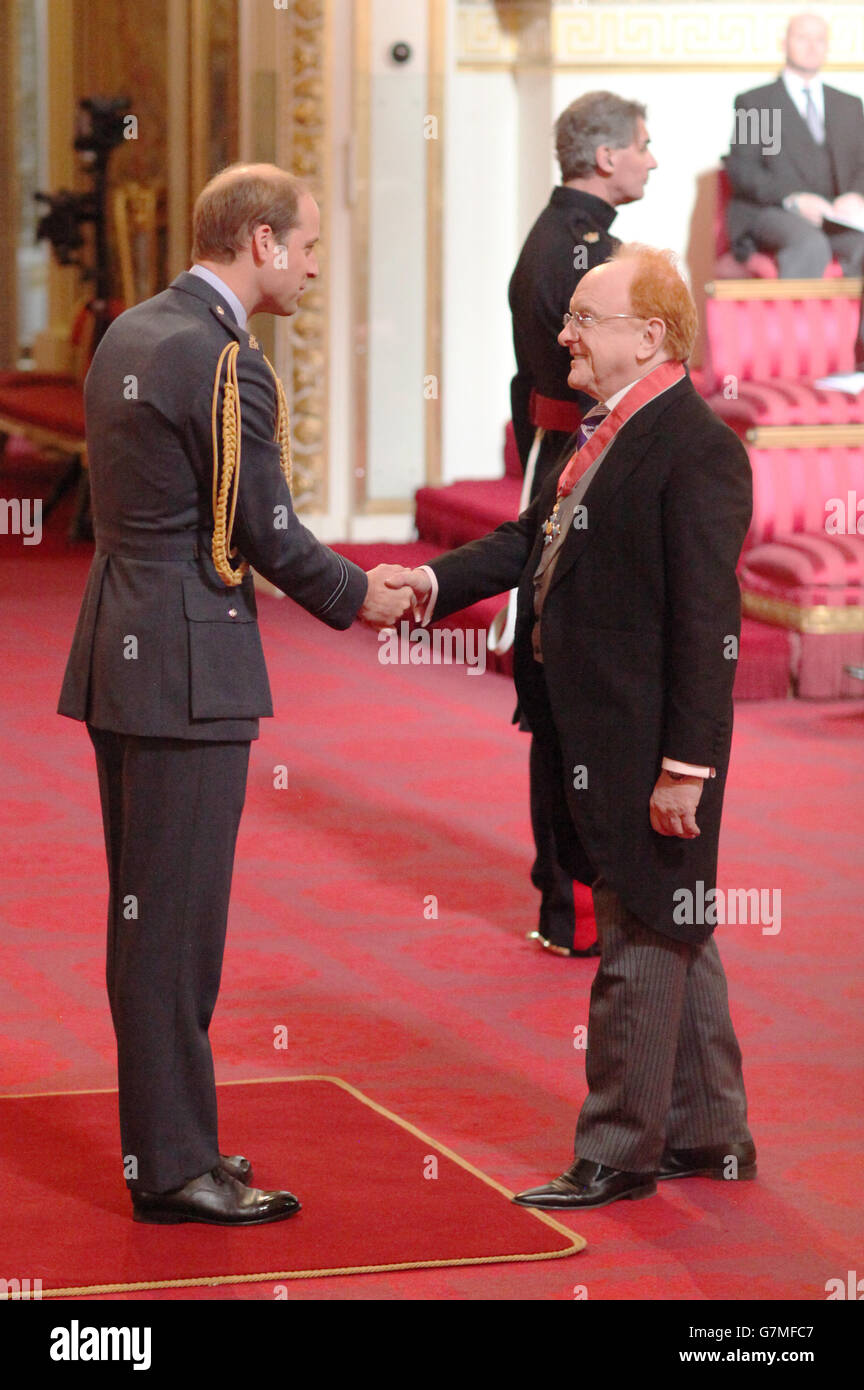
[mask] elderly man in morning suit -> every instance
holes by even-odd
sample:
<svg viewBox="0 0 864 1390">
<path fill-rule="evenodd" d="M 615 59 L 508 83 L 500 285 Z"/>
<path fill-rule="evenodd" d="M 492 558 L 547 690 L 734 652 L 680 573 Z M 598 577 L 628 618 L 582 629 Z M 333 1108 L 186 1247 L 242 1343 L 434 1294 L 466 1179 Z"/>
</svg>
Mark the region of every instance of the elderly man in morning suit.
<svg viewBox="0 0 864 1390">
<path fill-rule="evenodd" d="M 752 485 L 746 449 L 697 394 L 683 368 L 696 334 L 696 308 L 668 253 L 625 246 L 609 262 L 588 272 L 577 287 L 559 340 L 571 354 L 570 385 L 599 402 L 584 419 L 569 455 L 519 519 L 390 583 L 410 582 L 424 622 L 519 585 L 514 671 L 520 702 L 557 772 L 552 810 L 562 861 L 579 881 L 592 884 L 601 948 L 600 966 L 591 992 L 586 1069 L 589 1091 L 577 1124 L 574 1162 L 561 1177 L 516 1197 L 521 1204 L 552 1209 L 587 1208 L 654 1193 L 657 1179 L 696 1175 L 753 1177 L 756 1155 L 749 1129 L 740 1052 L 730 1018 L 725 978 L 709 922 L 681 919 L 681 890 L 697 896 L 715 885 L 720 818 L 732 731 L 732 690 L 741 611 L 736 565 L 751 515 Z"/>
<path fill-rule="evenodd" d="M 254 311 L 293 315 L 308 280 L 317 276 L 318 208 L 297 178 L 269 164 L 224 169 L 200 194 L 194 210 L 194 265 L 162 293 L 119 316 L 99 345 L 85 384 L 85 406 L 96 547 L 61 694 L 58 712 L 86 722 L 96 755 L 109 875 L 107 982 L 118 1051 L 119 1104 L 124 1170 L 138 1222 L 243 1225 L 282 1220 L 300 1209 L 291 1192 L 255 1190 L 248 1159 L 219 1154 L 215 1082 L 208 1030 L 219 987 L 236 837 L 244 801 L 250 743 L 273 708 L 258 627 L 250 564 L 330 628 L 345 629 L 358 617 L 378 626 L 397 620 L 411 592 L 384 590 L 385 566 L 367 574 L 319 542 L 293 512 L 290 488 L 290 447 L 284 394 L 246 321 Z"/>
<path fill-rule="evenodd" d="M 562 180 L 529 233 L 511 278 L 509 293 L 517 371 L 511 382 L 512 421 L 523 468 L 532 473 L 524 485 L 533 500 L 592 400 L 568 386 L 569 354 L 557 341 L 562 316 L 580 279 L 588 270 L 603 263 L 620 243 L 611 231 L 618 207 L 642 198 L 650 171 L 658 166 L 651 152 L 644 105 L 607 91 L 591 91 L 574 100 L 559 116 L 555 126 L 555 142 Z M 529 764 L 531 822 L 537 852 L 530 877 L 541 895 L 538 928 L 529 935 L 548 951 L 567 957 L 599 954 L 596 941 L 578 950 L 574 945 L 574 896 L 572 879 L 558 863 L 553 828 L 549 820 L 548 770 L 543 762 L 541 745 L 532 739 Z M 519 726 L 530 731 L 523 716 Z"/>
</svg>

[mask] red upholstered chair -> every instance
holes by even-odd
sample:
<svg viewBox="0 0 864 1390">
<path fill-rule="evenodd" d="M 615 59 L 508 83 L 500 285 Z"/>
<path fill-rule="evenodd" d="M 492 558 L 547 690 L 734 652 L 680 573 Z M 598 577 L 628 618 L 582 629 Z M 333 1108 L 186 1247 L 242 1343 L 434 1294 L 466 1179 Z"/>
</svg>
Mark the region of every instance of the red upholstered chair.
<svg viewBox="0 0 864 1390">
<path fill-rule="evenodd" d="M 69 373 L 29 371 L 0 372 L 0 463 L 3 456 L 7 437 L 25 437 L 39 448 L 55 452 L 67 462 L 50 496 L 43 504 L 42 516 L 46 518 L 64 493 L 78 481 L 86 456 L 83 383 L 94 349 L 95 317 L 90 303 L 83 302 L 76 313 L 69 339 L 75 357 L 75 370 Z M 110 301 L 109 318 L 116 317 L 124 307 L 120 301 Z"/>
<path fill-rule="evenodd" d="M 731 195 L 731 186 L 727 170 L 721 165 L 717 172 L 714 230 L 715 242 L 715 260 L 714 275 L 716 279 L 758 278 L 778 278 L 778 269 L 776 260 L 766 253 L 757 251 L 752 253 L 744 263 L 738 261 L 732 253 L 727 224 L 727 210 Z"/>
<path fill-rule="evenodd" d="M 856 498 L 864 499 L 864 393 L 852 394 L 815 387 L 815 378 L 855 371 L 854 352 L 861 306 L 861 281 L 834 278 L 819 280 L 731 280 L 708 286 L 706 302 L 707 357 L 705 368 L 708 402 L 747 443 L 754 476 L 754 516 L 740 568 L 744 614 L 787 631 L 792 685 L 801 697 L 864 696 L 864 685 L 844 674 L 844 665 L 864 662 L 864 518 L 857 531 Z M 842 503 L 844 515 L 842 531 L 834 523 Z M 854 499 L 851 518 L 847 517 L 850 496 Z"/>
<path fill-rule="evenodd" d="M 0 457 L 2 461 L 6 437 L 24 436 L 41 449 L 50 449 L 69 460 L 50 498 L 42 505 L 44 518 L 68 488 L 79 482 L 79 501 L 70 535 L 85 538 L 90 530 L 85 520 L 88 498 L 87 479 L 81 468 L 86 465 L 83 400 L 83 383 L 101 328 L 90 302 L 81 303 L 69 337 L 74 356 L 74 370 L 67 372 L 0 372 Z M 109 299 L 107 317 L 109 323 L 126 307 L 154 294 L 164 280 L 163 258 L 166 222 L 165 187 L 159 182 L 145 185 L 130 180 L 117 186 L 112 201 L 114 242 L 121 275 L 123 300 Z"/>
<path fill-rule="evenodd" d="M 783 432 L 793 443 L 784 444 L 779 430 L 768 447 L 753 447 L 750 452 L 754 483 L 754 514 L 739 571 L 745 615 L 787 631 L 789 639 L 790 676 L 799 697 L 826 698 L 863 696 L 864 686 L 844 673 L 845 664 L 864 664 L 864 426 L 858 425 L 824 445 L 806 442 L 821 431 L 794 429 Z"/>
<path fill-rule="evenodd" d="M 861 280 L 837 278 L 829 280 L 720 281 L 706 286 L 706 360 L 703 366 L 705 393 L 714 410 L 742 436 L 758 426 L 841 425 L 864 422 L 864 392 L 855 396 L 816 387 L 812 382 L 824 376 L 855 371 L 854 351 L 861 306 Z"/>
</svg>

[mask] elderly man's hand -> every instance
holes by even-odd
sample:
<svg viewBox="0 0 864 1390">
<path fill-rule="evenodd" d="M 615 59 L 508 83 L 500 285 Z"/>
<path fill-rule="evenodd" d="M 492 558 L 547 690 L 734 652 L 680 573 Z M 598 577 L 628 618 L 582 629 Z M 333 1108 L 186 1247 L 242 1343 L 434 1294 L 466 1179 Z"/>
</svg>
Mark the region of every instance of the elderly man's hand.
<svg viewBox="0 0 864 1390">
<path fill-rule="evenodd" d="M 404 584 L 399 587 L 389 587 L 387 580 L 404 573 L 404 566 L 382 564 L 367 572 L 368 587 L 366 597 L 358 615 L 361 621 L 378 630 L 390 626 L 403 616 L 411 606 L 414 595 L 412 588 Z"/>
<path fill-rule="evenodd" d="M 432 582 L 428 574 L 421 568 L 410 569 L 402 568 L 387 579 L 388 586 L 395 587 L 405 584 L 412 588 L 415 598 L 419 602 L 428 597 L 432 586 Z"/>
<path fill-rule="evenodd" d="M 697 838 L 701 833 L 694 817 L 702 794 L 703 779 L 697 776 L 673 777 L 666 771 L 662 771 L 657 781 L 650 801 L 649 810 L 651 826 L 659 834 L 684 838 Z"/>
</svg>

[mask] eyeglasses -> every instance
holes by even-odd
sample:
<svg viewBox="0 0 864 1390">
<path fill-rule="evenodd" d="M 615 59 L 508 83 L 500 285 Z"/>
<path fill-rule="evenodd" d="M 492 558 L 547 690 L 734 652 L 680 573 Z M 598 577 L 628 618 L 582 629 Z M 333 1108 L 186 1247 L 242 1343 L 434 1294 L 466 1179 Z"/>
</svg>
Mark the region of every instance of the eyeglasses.
<svg viewBox="0 0 864 1390">
<path fill-rule="evenodd" d="M 639 319 L 643 316 L 628 314 L 595 315 L 590 313 L 575 313 L 565 312 L 562 319 L 563 327 L 567 327 L 573 322 L 578 328 L 591 327 L 610 319 Z"/>
</svg>

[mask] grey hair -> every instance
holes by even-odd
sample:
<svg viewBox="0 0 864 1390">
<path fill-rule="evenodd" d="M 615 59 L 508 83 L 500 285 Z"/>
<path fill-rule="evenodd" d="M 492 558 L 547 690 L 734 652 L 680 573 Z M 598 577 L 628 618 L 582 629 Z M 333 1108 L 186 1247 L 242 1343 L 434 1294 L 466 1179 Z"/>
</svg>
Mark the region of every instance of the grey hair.
<svg viewBox="0 0 864 1390">
<path fill-rule="evenodd" d="M 608 91 L 588 92 L 574 101 L 559 115 L 555 125 L 556 153 L 561 169 L 562 182 L 589 177 L 594 173 L 596 165 L 596 152 L 599 146 L 607 145 L 611 148 L 623 148 L 632 144 L 635 138 L 637 119 L 646 117 L 646 107 L 640 103 L 626 100 Z"/>
</svg>

